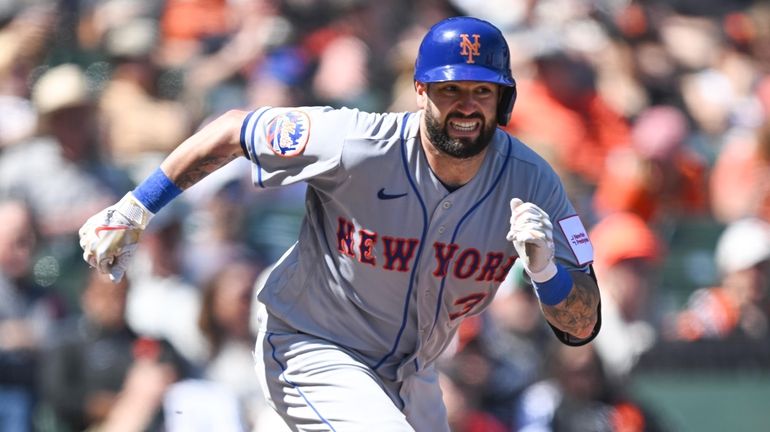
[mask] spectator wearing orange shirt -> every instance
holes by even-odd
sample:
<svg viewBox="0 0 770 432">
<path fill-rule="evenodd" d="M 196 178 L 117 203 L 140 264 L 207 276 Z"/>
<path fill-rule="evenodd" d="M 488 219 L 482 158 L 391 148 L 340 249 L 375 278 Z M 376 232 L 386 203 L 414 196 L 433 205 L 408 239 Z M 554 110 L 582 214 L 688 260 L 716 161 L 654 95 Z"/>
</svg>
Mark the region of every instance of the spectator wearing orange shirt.
<svg viewBox="0 0 770 432">
<path fill-rule="evenodd" d="M 704 214 L 707 208 L 706 165 L 704 160 L 685 145 L 690 130 L 685 116 L 679 109 L 672 106 L 655 106 L 647 109 L 640 114 L 634 123 L 631 134 L 631 147 L 613 151 L 609 157 L 595 193 L 593 202 L 597 213 L 601 215 L 619 211 L 634 212 L 648 222 L 685 215 Z"/>
<path fill-rule="evenodd" d="M 629 125 L 623 117 L 612 109 L 596 90 L 594 72 L 588 62 L 563 52 L 558 52 L 535 59 L 537 74 L 533 81 L 519 80 L 517 94 L 528 102 L 517 106 L 506 129 L 526 142 L 543 150 L 546 158 L 589 185 L 595 185 L 601 175 L 608 153 L 615 148 L 627 146 L 630 140 Z"/>
<path fill-rule="evenodd" d="M 714 216 L 722 222 L 727 223 L 744 217 L 757 216 L 770 221 L 770 117 L 759 129 L 734 134 L 730 136 L 719 155 L 713 169 L 709 187 L 712 196 L 711 205 Z M 770 77 L 767 86 L 770 93 Z"/>
</svg>

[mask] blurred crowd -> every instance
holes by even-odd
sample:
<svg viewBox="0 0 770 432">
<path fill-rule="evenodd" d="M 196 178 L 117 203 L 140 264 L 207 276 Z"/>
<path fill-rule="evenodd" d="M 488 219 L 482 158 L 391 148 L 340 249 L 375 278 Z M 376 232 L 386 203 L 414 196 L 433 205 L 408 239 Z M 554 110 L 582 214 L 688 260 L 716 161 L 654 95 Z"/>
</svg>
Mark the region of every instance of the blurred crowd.
<svg viewBox="0 0 770 432">
<path fill-rule="evenodd" d="M 431 24 L 450 15 L 472 15 L 498 24 L 509 41 L 519 97 L 507 130 L 543 155 L 559 172 L 592 237 L 602 301 L 603 330 L 594 342 L 579 348 L 560 346 L 549 332 L 532 291 L 515 266 L 489 310 L 464 322 L 453 346 L 439 363 L 452 432 L 511 431 L 668 431 L 666 421 L 628 391 L 628 384 L 639 371 L 688 369 L 768 369 L 770 355 L 770 4 L 757 0 L 391 0 L 5 0 L 0 3 L 0 432 L 155 431 L 284 431 L 264 402 L 252 367 L 255 311 L 254 292 L 264 271 L 294 242 L 303 213 L 304 186 L 261 191 L 251 186 L 249 162 L 239 159 L 195 185 L 152 220 L 125 281 L 117 285 L 92 272 L 81 259 L 76 232 L 87 217 L 116 201 L 152 171 L 169 151 L 214 116 L 233 108 L 315 105 L 347 106 L 369 111 L 414 111 L 412 72 L 419 41 Z"/>
</svg>

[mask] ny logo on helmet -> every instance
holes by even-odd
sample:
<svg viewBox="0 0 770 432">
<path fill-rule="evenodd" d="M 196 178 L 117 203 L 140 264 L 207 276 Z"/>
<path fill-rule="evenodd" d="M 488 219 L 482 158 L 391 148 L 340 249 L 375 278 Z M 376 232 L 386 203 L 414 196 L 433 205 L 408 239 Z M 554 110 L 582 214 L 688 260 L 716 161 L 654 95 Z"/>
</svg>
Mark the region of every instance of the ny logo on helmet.
<svg viewBox="0 0 770 432">
<path fill-rule="evenodd" d="M 460 46 L 462 50 L 460 54 L 467 57 L 466 63 L 470 64 L 475 63 L 474 56 L 478 56 L 480 55 L 479 51 L 480 45 L 479 39 L 481 35 L 475 34 L 472 35 L 473 39 L 472 43 L 468 34 L 460 34 L 461 39 Z"/>
</svg>

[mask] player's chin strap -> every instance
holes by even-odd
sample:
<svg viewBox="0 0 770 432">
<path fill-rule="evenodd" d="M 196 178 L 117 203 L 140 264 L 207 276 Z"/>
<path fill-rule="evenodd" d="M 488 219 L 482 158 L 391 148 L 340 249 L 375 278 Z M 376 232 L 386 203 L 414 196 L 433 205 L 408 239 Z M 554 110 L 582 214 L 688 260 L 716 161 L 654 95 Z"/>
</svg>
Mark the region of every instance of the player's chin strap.
<svg viewBox="0 0 770 432">
<path fill-rule="evenodd" d="M 548 322 L 549 325 L 558 339 L 563 343 L 570 346 L 582 346 L 592 341 L 598 335 L 601 328 L 602 319 L 601 318 L 601 301 L 600 299 L 597 309 L 597 321 L 590 335 L 585 338 L 577 338 L 557 328 Z M 592 265 L 589 265 L 589 271 L 588 273 L 596 283 L 596 277 Z"/>
</svg>

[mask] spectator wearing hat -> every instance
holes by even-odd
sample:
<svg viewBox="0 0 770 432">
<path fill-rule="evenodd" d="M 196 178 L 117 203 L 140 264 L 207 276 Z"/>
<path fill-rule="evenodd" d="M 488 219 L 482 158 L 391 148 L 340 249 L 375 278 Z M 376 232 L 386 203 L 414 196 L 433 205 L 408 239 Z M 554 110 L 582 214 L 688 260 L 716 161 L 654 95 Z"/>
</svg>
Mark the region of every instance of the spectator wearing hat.
<svg viewBox="0 0 770 432">
<path fill-rule="evenodd" d="M 6 148 L 0 158 L 0 192 L 19 194 L 28 201 L 39 220 L 42 233 L 45 237 L 74 234 L 87 216 L 95 210 L 102 207 L 130 188 L 128 177 L 101 158 L 98 136 L 98 127 L 86 76 L 80 68 L 73 64 L 65 64 L 48 69 L 33 86 L 32 99 L 40 120 L 40 130 L 37 136 Z"/>
<path fill-rule="evenodd" d="M 719 238 L 715 253 L 715 261 L 721 276 L 720 286 L 699 289 L 692 293 L 683 311 L 678 313 L 674 321 L 674 337 L 679 340 L 724 339 L 741 336 L 757 339 L 768 336 L 768 320 L 770 316 L 770 309 L 768 305 L 768 283 L 770 279 L 770 225 L 765 221 L 754 218 L 745 218 L 729 224 Z"/>
<path fill-rule="evenodd" d="M 595 248 L 594 266 L 601 284 L 600 288 L 603 294 L 602 311 L 602 331 L 595 341 L 596 350 L 605 365 L 607 374 L 612 378 L 623 380 L 641 355 L 655 343 L 656 333 L 649 314 L 649 308 L 655 285 L 653 278 L 657 266 L 661 263 L 662 247 L 660 240 L 640 216 L 630 213 L 614 213 L 604 218 L 592 229 L 590 236 Z"/>
</svg>

